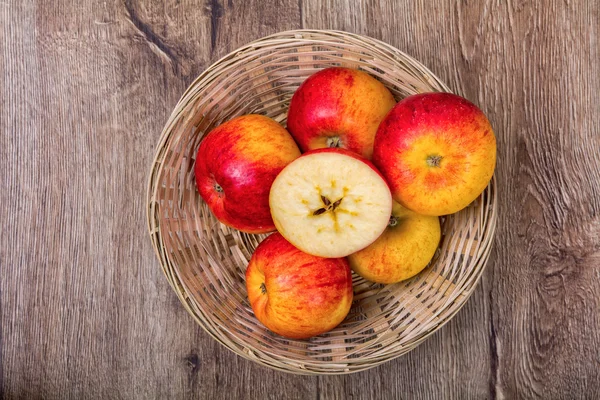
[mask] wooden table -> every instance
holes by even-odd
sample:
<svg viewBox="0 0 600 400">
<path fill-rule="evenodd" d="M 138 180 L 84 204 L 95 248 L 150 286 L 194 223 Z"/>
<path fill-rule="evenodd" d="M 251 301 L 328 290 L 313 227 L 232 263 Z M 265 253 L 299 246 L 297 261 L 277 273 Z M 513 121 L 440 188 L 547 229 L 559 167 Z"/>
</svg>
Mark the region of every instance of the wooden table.
<svg viewBox="0 0 600 400">
<path fill-rule="evenodd" d="M 195 398 L 218 399 L 538 398 L 551 399 L 600 398 L 600 3 L 593 0 L 494 1 L 294 0 L 211 0 L 200 2 L 185 0 L 66 1 L 2 0 L 0 4 L 0 220 L 3 226 L 0 253 L 1 338 L 0 387 L 5 398 L 50 399 L 117 398 Z M 147 175 L 161 129 L 184 89 L 213 61 L 251 40 L 280 31 L 302 27 L 345 30 L 378 38 L 419 59 L 454 90 L 480 105 L 490 118 L 498 137 L 499 222 L 494 250 L 481 282 L 464 309 L 447 325 L 410 354 L 373 369 L 348 376 L 306 377 L 277 373 L 236 356 L 209 337 L 186 313 L 164 278 L 152 250 L 145 223 L 145 194 Z"/>
</svg>

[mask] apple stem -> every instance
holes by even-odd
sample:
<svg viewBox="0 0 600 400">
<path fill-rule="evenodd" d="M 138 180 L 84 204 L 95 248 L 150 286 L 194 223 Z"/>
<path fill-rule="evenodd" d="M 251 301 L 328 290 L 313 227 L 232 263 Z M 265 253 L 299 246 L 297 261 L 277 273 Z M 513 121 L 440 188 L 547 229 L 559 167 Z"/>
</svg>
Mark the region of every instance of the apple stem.
<svg viewBox="0 0 600 400">
<path fill-rule="evenodd" d="M 341 140 L 339 136 L 331 136 L 333 137 L 328 137 L 326 143 L 328 148 L 338 148 L 342 147 L 342 145 Z"/>
<path fill-rule="evenodd" d="M 440 167 L 441 159 L 442 161 L 443 157 L 439 155 L 429 155 L 426 160 L 428 166 L 431 167 Z"/>
<path fill-rule="evenodd" d="M 262 294 L 266 294 L 267 292 L 266 286 L 264 282 L 262 283 L 261 283 L 260 287 Z"/>
<path fill-rule="evenodd" d="M 396 217 L 392 215 L 390 218 L 388 225 L 390 227 L 395 227 L 399 222 L 399 218 Z"/>
<path fill-rule="evenodd" d="M 214 188 L 218 193 L 222 193 L 224 191 L 222 187 L 217 183 L 214 184 Z"/>
</svg>

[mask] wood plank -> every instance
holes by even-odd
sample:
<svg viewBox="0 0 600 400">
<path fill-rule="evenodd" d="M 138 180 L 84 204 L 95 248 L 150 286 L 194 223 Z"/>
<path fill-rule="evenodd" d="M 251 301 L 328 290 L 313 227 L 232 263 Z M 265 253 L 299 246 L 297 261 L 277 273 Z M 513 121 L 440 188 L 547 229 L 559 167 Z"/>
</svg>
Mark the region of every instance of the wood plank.
<svg viewBox="0 0 600 400">
<path fill-rule="evenodd" d="M 31 2 L 0 4 L 2 104 L 0 123 L 2 134 L 2 220 L 7 229 L 2 254 L 1 302 L 2 306 L 2 391 L 7 397 L 38 398 L 226 398 L 248 392 L 257 374 L 270 378 L 253 391 L 260 397 L 298 387 L 297 393 L 315 393 L 314 381 L 269 371 L 234 355 L 208 336 L 183 309 L 161 273 L 146 233 L 144 191 L 156 140 L 171 110 L 191 80 L 230 45 L 236 47 L 248 40 L 247 31 L 236 31 L 242 43 L 224 35 L 218 51 L 211 47 L 211 26 L 219 24 L 223 16 L 213 12 L 217 2 L 197 6 L 191 2 L 109 2 L 98 8 L 94 2 L 82 2 L 76 7 L 66 1 L 50 4 Z M 254 21 L 265 15 L 271 21 L 273 9 L 249 6 L 229 11 L 229 17 Z M 289 13 L 286 18 L 252 34 L 261 35 L 290 27 L 299 14 Z"/>
<path fill-rule="evenodd" d="M 86 13 L 67 4 L 15 3 L 3 8 L 4 26 L 8 28 L 7 48 L 10 77 L 5 88 L 9 103 L 9 126 L 1 131 L 11 134 L 3 173 L 9 176 L 18 203 L 3 201 L 12 209 L 8 216 L 9 225 L 18 231 L 9 237 L 8 264 L 3 264 L 16 278 L 2 281 L 3 314 L 10 324 L 3 324 L 3 364 L 11 366 L 4 370 L 3 389 L 10 396 L 53 398 L 96 396 L 113 397 L 173 392 L 177 385 L 174 372 L 186 369 L 181 354 L 187 352 L 198 331 L 175 302 L 169 289 L 163 285 L 159 271 L 148 267 L 155 262 L 144 233 L 144 199 L 140 196 L 146 180 L 146 166 L 150 160 L 156 130 L 178 97 L 171 89 L 185 87 L 139 39 L 124 17 L 123 10 L 97 8 L 85 4 Z M 174 352 L 152 352 L 173 326 L 178 325 L 182 340 L 176 341 Z M 133 382 L 127 377 L 137 370 L 141 372 Z M 155 380 L 158 375 L 164 380 L 158 387 Z"/>
<path fill-rule="evenodd" d="M 504 115 L 498 114 L 503 124 L 500 181 L 503 186 L 512 189 L 499 192 L 504 210 L 496 252 L 497 262 L 493 277 L 492 299 L 498 363 L 495 374 L 498 397 L 551 398 L 597 398 L 600 381 L 597 371 L 599 362 L 597 348 L 600 341 L 598 303 L 600 291 L 600 218 L 599 214 L 600 166 L 600 137 L 598 133 L 600 75 L 597 22 L 600 18 L 598 3 L 549 1 L 543 8 L 514 5 L 504 8 L 508 16 L 504 38 L 509 42 L 505 49 L 512 62 L 505 63 L 505 56 L 496 58 L 497 72 L 490 70 L 485 91 L 497 110 L 506 109 Z"/>
<path fill-rule="evenodd" d="M 188 0 L 58 1 L 0 1 L 0 188 L 3 245 L 0 249 L 0 391 L 8 398 L 321 398 L 325 399 L 416 398 L 591 398 L 600 394 L 599 363 L 600 329 L 600 86 L 599 3 L 582 0 L 525 2 L 473 1 L 414 2 L 322 0 L 276 1 Z M 480 105 L 495 127 L 499 148 L 498 171 L 500 214 L 495 249 L 479 287 L 455 318 L 412 353 L 365 372 L 341 377 L 300 377 L 273 371 L 234 355 L 206 334 L 186 313 L 162 275 L 146 234 L 144 193 L 155 144 L 166 118 L 189 83 L 214 60 L 250 41 L 269 34 L 302 27 L 340 29 L 376 37 L 419 59 L 454 90 Z"/>
<path fill-rule="evenodd" d="M 498 174 L 501 197 L 501 223 L 494 253 L 482 280 L 487 294 L 473 297 L 461 313 L 485 311 L 492 324 L 481 324 L 479 332 L 489 331 L 488 346 L 475 340 L 465 331 L 441 330 L 434 338 L 443 337 L 444 348 L 438 349 L 439 355 L 463 342 L 467 359 L 485 359 L 488 369 L 476 364 L 441 364 L 444 371 L 463 371 L 471 382 L 489 381 L 489 394 L 480 387 L 473 392 L 458 379 L 456 386 L 440 385 L 427 374 L 415 374 L 407 367 L 395 372 L 396 388 L 377 389 L 381 395 L 456 398 L 510 398 L 521 397 L 565 398 L 597 391 L 597 352 L 583 350 L 598 348 L 598 235 L 597 192 L 599 185 L 598 164 L 598 53 L 597 32 L 598 6 L 585 2 L 547 1 L 543 4 L 483 2 L 469 1 L 401 4 L 390 2 L 370 2 L 349 12 L 318 14 L 317 10 L 331 8 L 351 10 L 349 3 L 332 1 L 306 1 L 305 26 L 325 28 L 330 26 L 378 37 L 420 60 L 458 92 L 481 106 L 495 126 L 499 142 Z M 379 375 L 368 372 L 359 381 L 342 379 L 345 385 L 355 389 L 340 392 L 339 384 L 328 387 L 331 398 L 340 398 L 352 394 L 362 398 L 359 389 L 370 381 L 380 382 Z M 415 376 L 427 376 L 427 382 L 437 388 L 430 394 L 425 387 L 415 391 Z M 402 359 L 379 368 L 386 371 L 403 363 Z M 418 349 L 405 358 L 417 357 L 416 366 L 422 363 Z M 474 322 L 476 315 L 470 315 L 466 319 Z M 365 21 L 381 21 L 375 25 Z"/>
</svg>

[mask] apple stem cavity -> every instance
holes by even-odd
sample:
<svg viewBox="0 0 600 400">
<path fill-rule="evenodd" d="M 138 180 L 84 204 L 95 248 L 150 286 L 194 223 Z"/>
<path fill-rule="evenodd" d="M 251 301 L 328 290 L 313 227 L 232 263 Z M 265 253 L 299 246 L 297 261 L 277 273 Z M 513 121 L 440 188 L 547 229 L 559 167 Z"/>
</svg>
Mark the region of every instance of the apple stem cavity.
<svg viewBox="0 0 600 400">
<path fill-rule="evenodd" d="M 326 144 L 328 148 L 341 148 L 342 146 L 341 138 L 338 136 L 330 136 L 332 137 L 328 137 L 326 141 Z"/>
<path fill-rule="evenodd" d="M 215 189 L 217 193 L 223 193 L 224 189 L 223 191 L 223 188 L 217 183 L 214 184 L 214 189 Z"/>
<path fill-rule="evenodd" d="M 397 226 L 399 222 L 399 218 L 392 215 L 390 218 L 388 225 L 389 227 L 393 227 Z"/>
<path fill-rule="evenodd" d="M 263 295 L 267 293 L 267 291 L 265 283 L 263 281 L 260 286 L 261 292 Z"/>
<path fill-rule="evenodd" d="M 443 157 L 439 155 L 429 155 L 426 160 L 428 166 L 431 167 L 440 167 L 441 159 L 442 161 Z"/>
</svg>

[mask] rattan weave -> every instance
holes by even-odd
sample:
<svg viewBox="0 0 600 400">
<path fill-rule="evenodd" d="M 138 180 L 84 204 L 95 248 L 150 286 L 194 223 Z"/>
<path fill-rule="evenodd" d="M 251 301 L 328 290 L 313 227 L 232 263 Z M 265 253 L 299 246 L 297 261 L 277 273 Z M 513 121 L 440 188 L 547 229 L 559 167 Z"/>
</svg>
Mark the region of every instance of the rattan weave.
<svg viewBox="0 0 600 400">
<path fill-rule="evenodd" d="M 285 125 L 287 109 L 291 96 L 303 80 L 316 71 L 329 66 L 343 66 L 362 69 L 381 80 L 398 100 L 413 93 L 450 90 L 420 63 L 387 44 L 367 37 L 336 31 L 299 30 L 279 33 L 247 44 L 213 64 L 194 81 L 179 101 L 162 132 L 151 169 L 147 194 L 148 226 L 153 245 L 167 279 L 188 311 L 209 334 L 235 353 L 269 367 L 300 374 L 340 374 L 364 370 L 404 354 L 413 349 L 453 317 L 465 303 L 479 280 L 490 253 L 497 217 L 497 203 L 494 179 L 480 197 L 466 209 L 442 219 L 442 242 L 430 266 L 411 280 L 392 285 L 372 284 L 354 275 L 355 301 L 347 319 L 331 332 L 308 340 L 289 340 L 271 333 L 256 320 L 248 303 L 244 278 L 245 269 L 255 247 L 267 235 L 249 235 L 231 229 L 219 223 L 212 215 L 195 188 L 193 169 L 197 148 L 203 136 L 220 123 L 242 114 L 255 113 L 266 115 Z"/>
</svg>

